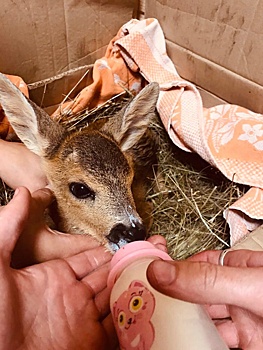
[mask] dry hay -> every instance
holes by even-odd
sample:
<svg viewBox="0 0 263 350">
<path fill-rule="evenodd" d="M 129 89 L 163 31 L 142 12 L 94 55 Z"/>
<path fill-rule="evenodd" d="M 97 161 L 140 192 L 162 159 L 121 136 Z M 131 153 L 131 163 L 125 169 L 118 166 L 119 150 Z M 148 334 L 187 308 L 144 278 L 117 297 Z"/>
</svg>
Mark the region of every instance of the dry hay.
<svg viewBox="0 0 263 350">
<path fill-rule="evenodd" d="M 182 259 L 200 251 L 208 249 L 221 249 L 229 245 L 229 234 L 227 225 L 222 213 L 225 209 L 245 192 L 245 188 L 240 187 L 223 177 L 220 172 L 210 166 L 197 155 L 182 151 L 172 143 L 162 125 L 161 121 L 158 119 L 153 122 L 152 128 L 156 135 L 159 143 L 158 162 L 158 169 L 152 183 L 152 187 L 148 194 L 148 200 L 153 204 L 153 224 L 150 234 L 162 234 L 167 240 L 170 256 L 177 259 Z M 130 99 L 131 95 L 127 92 L 111 99 L 101 106 L 93 109 L 92 111 L 80 113 L 76 116 L 62 116 L 60 122 L 71 130 L 82 127 L 92 120 L 116 113 Z M 0 181 L 0 204 L 4 205 L 11 199 L 13 191 Z"/>
<path fill-rule="evenodd" d="M 228 180 L 216 169 L 213 168 L 196 154 L 186 153 L 175 146 L 169 138 L 160 121 L 153 126 L 157 133 L 159 141 L 158 167 L 158 171 L 148 198 L 153 203 L 153 221 L 152 234 L 162 234 L 167 240 L 170 255 L 175 259 L 183 259 L 203 250 L 212 249 L 222 249 L 229 246 L 229 229 L 223 216 L 223 212 L 246 191 L 245 187 L 239 186 Z"/>
<path fill-rule="evenodd" d="M 14 191 L 5 184 L 0 177 L 0 206 L 6 205 L 11 199 Z"/>
</svg>

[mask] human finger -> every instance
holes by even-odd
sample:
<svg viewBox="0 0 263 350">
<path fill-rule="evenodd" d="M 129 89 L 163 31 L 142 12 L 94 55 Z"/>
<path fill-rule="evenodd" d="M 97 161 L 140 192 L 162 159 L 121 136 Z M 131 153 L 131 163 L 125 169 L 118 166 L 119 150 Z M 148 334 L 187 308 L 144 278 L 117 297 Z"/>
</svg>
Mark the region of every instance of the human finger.
<svg viewBox="0 0 263 350">
<path fill-rule="evenodd" d="M 238 332 L 236 327 L 232 320 L 228 319 L 229 320 L 223 320 L 215 322 L 215 326 L 216 326 L 219 333 L 229 348 L 235 348 L 233 349 L 239 348 L 240 344 Z"/>
<path fill-rule="evenodd" d="M 164 237 L 160 235 L 152 235 L 154 236 L 150 236 L 147 240 L 148 241 L 154 245 L 159 249 L 165 252 L 167 252 L 167 243 Z"/>
<path fill-rule="evenodd" d="M 243 250 L 245 249 L 239 250 L 233 250 L 229 249 L 225 255 L 223 262 L 224 266 L 247 267 L 252 267 L 263 266 L 263 252 L 261 251 Z M 190 261 L 199 261 L 208 262 L 214 264 L 219 264 L 220 256 L 222 252 L 221 250 L 216 250 L 212 251 L 205 251 L 194 255 L 187 259 Z"/>
<path fill-rule="evenodd" d="M 195 254 L 186 259 L 189 261 L 195 262 L 193 261 L 200 262 L 208 262 L 212 264 L 218 264 L 220 255 L 222 251 L 220 250 L 208 250 Z"/>
<path fill-rule="evenodd" d="M 103 320 L 110 312 L 110 295 L 111 291 L 109 288 L 105 287 L 103 290 L 98 293 L 95 297 L 95 303 L 98 310 L 100 314 L 100 319 Z"/>
<path fill-rule="evenodd" d="M 15 193 L 11 201 L 1 210 L 0 215 L 0 246 L 1 248 L 0 253 L 1 257 L 10 261 L 11 254 L 20 235 L 25 225 L 29 215 L 31 199 L 30 193 L 28 189 L 21 187 L 16 189 Z"/>
<path fill-rule="evenodd" d="M 111 260 L 112 256 L 112 254 L 104 249 L 106 248 L 102 246 L 100 246 L 89 250 L 87 250 L 76 255 L 74 255 L 65 259 L 70 266 L 73 270 L 76 275 L 77 278 L 83 280 L 88 275 L 99 267 L 107 263 Z"/>
<path fill-rule="evenodd" d="M 13 255 L 16 268 L 22 268 L 34 264 L 56 259 L 67 259 L 79 254 L 99 247 L 100 245 L 98 241 L 87 235 L 73 234 L 64 233 L 53 230 L 46 226 L 44 226 L 32 235 L 22 234 L 19 239 L 19 243 L 16 247 Z M 86 269 L 83 264 L 84 276 Z M 77 261 L 80 261 L 80 258 L 76 258 Z M 81 277 L 81 270 L 80 272 L 80 279 Z"/>
<path fill-rule="evenodd" d="M 88 286 L 93 295 L 95 296 L 107 287 L 107 280 L 109 272 L 109 263 L 107 263 L 99 267 L 86 276 L 81 280 L 84 284 Z"/>
<path fill-rule="evenodd" d="M 118 345 L 118 340 L 116 332 L 114 326 L 112 316 L 110 313 L 102 322 L 103 328 L 105 329 L 107 336 L 108 341 L 106 345 L 105 349 L 109 350 L 113 350 L 117 349 Z"/>
<path fill-rule="evenodd" d="M 48 188 L 46 187 L 36 190 L 37 191 L 33 192 L 32 197 L 35 207 L 35 209 L 42 213 L 47 207 L 51 205 L 51 204 L 55 199 L 53 192 Z"/>
<path fill-rule="evenodd" d="M 205 307 L 208 313 L 212 320 L 213 319 L 222 319 L 230 317 L 230 314 L 229 309 L 227 305 L 213 305 L 207 304 L 209 305 L 205 305 Z"/>
<path fill-rule="evenodd" d="M 258 267 L 263 266 L 263 252 L 261 251 L 257 251 L 247 250 L 241 249 L 243 250 L 232 250 L 228 251 L 224 258 L 223 262 L 224 266 L 247 267 Z"/>
<path fill-rule="evenodd" d="M 88 252 L 92 250 L 100 247 L 99 242 L 93 238 L 87 235 L 73 234 L 64 233 L 52 230 L 50 230 L 48 234 L 43 234 L 41 238 L 42 243 L 41 246 L 41 251 L 38 252 L 38 259 L 45 261 L 52 259 L 62 258 L 66 259 L 72 257 L 72 261 L 74 260 L 79 261 L 81 257 L 73 257 L 86 251 Z M 104 249 L 99 249 L 105 251 L 105 247 Z M 85 257 L 82 258 L 85 260 Z M 86 271 L 86 268 L 83 269 Z M 81 275 L 81 272 L 78 274 Z"/>
<path fill-rule="evenodd" d="M 49 230 L 46 225 L 44 219 L 44 212 L 47 207 L 53 202 L 54 198 L 52 191 L 47 188 L 43 188 L 36 191 L 32 194 L 30 202 L 28 217 L 21 234 L 13 251 L 12 258 L 12 267 L 17 268 L 22 268 L 38 262 L 43 262 L 37 257 L 40 255 L 37 253 L 43 249 L 42 245 L 43 241 L 41 238 L 49 236 Z M 47 249 L 47 251 L 54 249 L 54 245 L 50 245 Z"/>
<path fill-rule="evenodd" d="M 62 233 L 58 231 L 52 230 L 46 225 L 43 219 L 44 210 L 51 205 L 54 200 L 53 192 L 47 188 L 36 190 L 32 195 L 31 212 L 31 220 L 36 221 L 36 225 L 29 221 L 29 226 L 21 236 L 14 252 L 13 257 L 13 266 L 20 268 L 33 264 L 59 258 L 67 258 L 74 255 L 89 249 L 91 249 L 99 246 L 98 242 L 86 235 L 77 235 Z"/>
<path fill-rule="evenodd" d="M 178 261 L 170 262 L 156 260 L 149 265 L 147 272 L 148 278 L 153 287 L 162 293 L 180 299 L 191 302 L 202 304 L 225 304 L 239 306 L 261 316 L 263 313 L 262 308 L 258 308 L 262 303 L 261 293 L 262 289 L 263 269 L 257 268 L 249 268 L 222 266 L 201 262 Z"/>
<path fill-rule="evenodd" d="M 48 260 L 52 259 L 61 258 L 67 258 L 72 257 L 86 251 L 89 251 L 94 249 L 100 247 L 100 243 L 92 237 L 86 235 L 65 233 L 54 230 L 50 230 L 41 236 L 41 240 L 42 242 L 41 247 L 41 251 L 39 251 L 39 258 Z M 78 260 L 80 258 L 75 258 Z"/>
</svg>

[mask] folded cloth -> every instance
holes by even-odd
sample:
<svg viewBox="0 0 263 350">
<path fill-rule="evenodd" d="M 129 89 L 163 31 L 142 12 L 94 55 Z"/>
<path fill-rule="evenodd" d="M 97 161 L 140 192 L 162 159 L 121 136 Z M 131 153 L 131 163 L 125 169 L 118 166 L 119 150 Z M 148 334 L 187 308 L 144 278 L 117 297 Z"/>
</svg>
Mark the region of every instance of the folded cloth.
<svg viewBox="0 0 263 350">
<path fill-rule="evenodd" d="M 15 133 L 8 120 L 0 104 L 0 139 L 9 140 L 17 139 Z M 21 77 L 12 75 L 6 75 L 6 77 L 24 93 L 27 97 L 29 96 L 28 92 L 28 88 L 26 84 Z"/>
<path fill-rule="evenodd" d="M 127 89 L 137 94 L 147 82 L 157 81 L 160 85 L 160 96 L 158 101 L 157 108 L 163 123 L 170 137 L 175 144 L 186 152 L 195 152 L 212 165 L 220 170 L 226 177 L 232 181 L 250 186 L 248 192 L 225 211 L 224 215 L 229 225 L 232 245 L 260 225 L 263 219 L 263 132 L 262 115 L 253 112 L 240 106 L 226 104 L 207 109 L 203 107 L 202 100 L 198 90 L 195 85 L 183 79 L 179 76 L 173 63 L 167 54 L 164 35 L 158 21 L 152 18 L 140 21 L 134 19 L 123 25 L 115 37 L 110 41 L 105 56 L 95 62 L 93 69 L 93 82 L 79 93 L 74 101 L 62 103 L 58 110 L 54 113 L 53 117 L 75 114 L 87 108 L 91 109 L 105 102 L 110 98 Z"/>
<path fill-rule="evenodd" d="M 250 190 L 227 210 L 224 214 L 230 227 L 231 239 L 231 246 L 237 242 L 250 231 L 259 226 L 263 218 L 263 122 L 263 116 L 240 106 L 226 104 L 207 109 L 203 108 L 202 99 L 196 87 L 191 83 L 180 78 L 172 62 L 166 53 L 165 40 L 161 27 L 156 19 L 149 19 L 140 21 L 134 19 L 122 26 L 122 35 L 114 42 L 120 49 L 125 62 L 132 70 L 135 65 L 139 68 L 142 75 L 148 82 L 157 81 L 160 85 L 161 90 L 157 108 L 164 125 L 173 142 L 183 150 L 197 153 L 213 166 L 218 168 L 227 178 L 235 182 L 251 186 Z"/>
<path fill-rule="evenodd" d="M 109 44 L 106 51 L 105 56 L 95 61 L 92 72 L 93 82 L 82 90 L 73 101 L 62 103 L 52 116 L 54 119 L 77 114 L 85 109 L 90 110 L 95 107 L 102 104 L 107 101 L 112 97 L 126 90 L 128 90 L 136 95 L 146 83 L 141 75 L 138 71 L 138 67 L 129 68 L 124 61 L 119 48 L 115 45 L 115 41 L 122 35 L 122 30 L 120 30 L 117 36 L 112 39 Z"/>
<path fill-rule="evenodd" d="M 166 50 L 165 39 L 161 27 L 156 19 L 148 19 L 141 21 L 133 19 L 120 28 L 119 32 L 110 42 L 104 57 L 96 61 L 93 70 L 93 83 L 84 89 L 74 101 L 69 106 L 73 114 L 87 107 L 91 108 L 98 105 L 127 88 L 137 94 L 146 82 L 158 81 L 161 91 L 157 107 L 164 125 L 172 141 L 179 147 L 188 152 L 195 152 L 212 165 L 217 168 L 230 180 L 241 184 L 245 184 L 251 187 L 247 193 L 225 211 L 224 215 L 230 227 L 231 246 L 261 224 L 263 217 L 263 180 L 262 176 L 263 166 L 263 116 L 236 105 L 225 104 L 206 109 L 203 106 L 201 97 L 196 87 L 179 76 L 174 65 L 168 56 Z"/>
</svg>

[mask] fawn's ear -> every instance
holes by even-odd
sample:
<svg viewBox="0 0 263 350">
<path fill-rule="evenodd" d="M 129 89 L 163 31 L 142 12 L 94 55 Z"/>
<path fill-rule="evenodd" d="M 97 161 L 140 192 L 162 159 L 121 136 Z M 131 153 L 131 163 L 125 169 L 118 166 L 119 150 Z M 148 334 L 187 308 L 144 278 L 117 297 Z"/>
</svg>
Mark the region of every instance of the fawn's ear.
<svg viewBox="0 0 263 350">
<path fill-rule="evenodd" d="M 153 119 L 156 114 L 156 106 L 159 94 L 159 87 L 158 83 L 150 83 L 132 100 L 125 110 L 122 119 L 122 123 L 119 131 L 115 137 L 119 143 L 122 151 L 124 152 L 130 150 L 139 140 L 143 136 L 147 129 L 150 123 Z"/>
<path fill-rule="evenodd" d="M 24 96 L 21 91 L 2 74 L 0 72 L 0 103 L 5 113 L 5 114 L 17 135 L 21 140 L 31 151 L 40 156 L 52 157 L 52 156 L 62 140 L 65 136 L 66 132 L 64 128 L 52 120 L 46 112 Z"/>
</svg>

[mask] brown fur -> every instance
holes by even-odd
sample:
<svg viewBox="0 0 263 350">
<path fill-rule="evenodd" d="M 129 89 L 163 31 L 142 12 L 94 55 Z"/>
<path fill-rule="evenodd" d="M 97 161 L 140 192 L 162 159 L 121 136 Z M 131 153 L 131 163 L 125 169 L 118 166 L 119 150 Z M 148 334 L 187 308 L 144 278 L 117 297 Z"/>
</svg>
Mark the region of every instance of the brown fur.
<svg viewBox="0 0 263 350">
<path fill-rule="evenodd" d="M 158 84 L 154 83 L 150 84 L 121 111 L 116 115 L 92 123 L 87 127 L 76 132 L 70 133 L 63 127 L 50 119 L 46 113 L 32 102 L 27 100 L 2 74 L 0 80 L 0 102 L 9 120 L 17 134 L 26 146 L 42 158 L 43 166 L 56 197 L 59 215 L 59 228 L 66 232 L 91 235 L 111 250 L 115 250 L 114 246 L 108 240 L 110 232 L 118 225 L 123 225 L 125 233 L 131 227 L 144 223 L 147 229 L 151 222 L 149 208 L 145 200 L 146 193 L 149 179 L 152 175 L 152 167 L 156 162 L 156 145 L 153 137 L 148 127 L 155 114 L 155 108 L 159 91 Z M 85 199 L 81 197 L 83 193 L 88 195 Z"/>
</svg>

